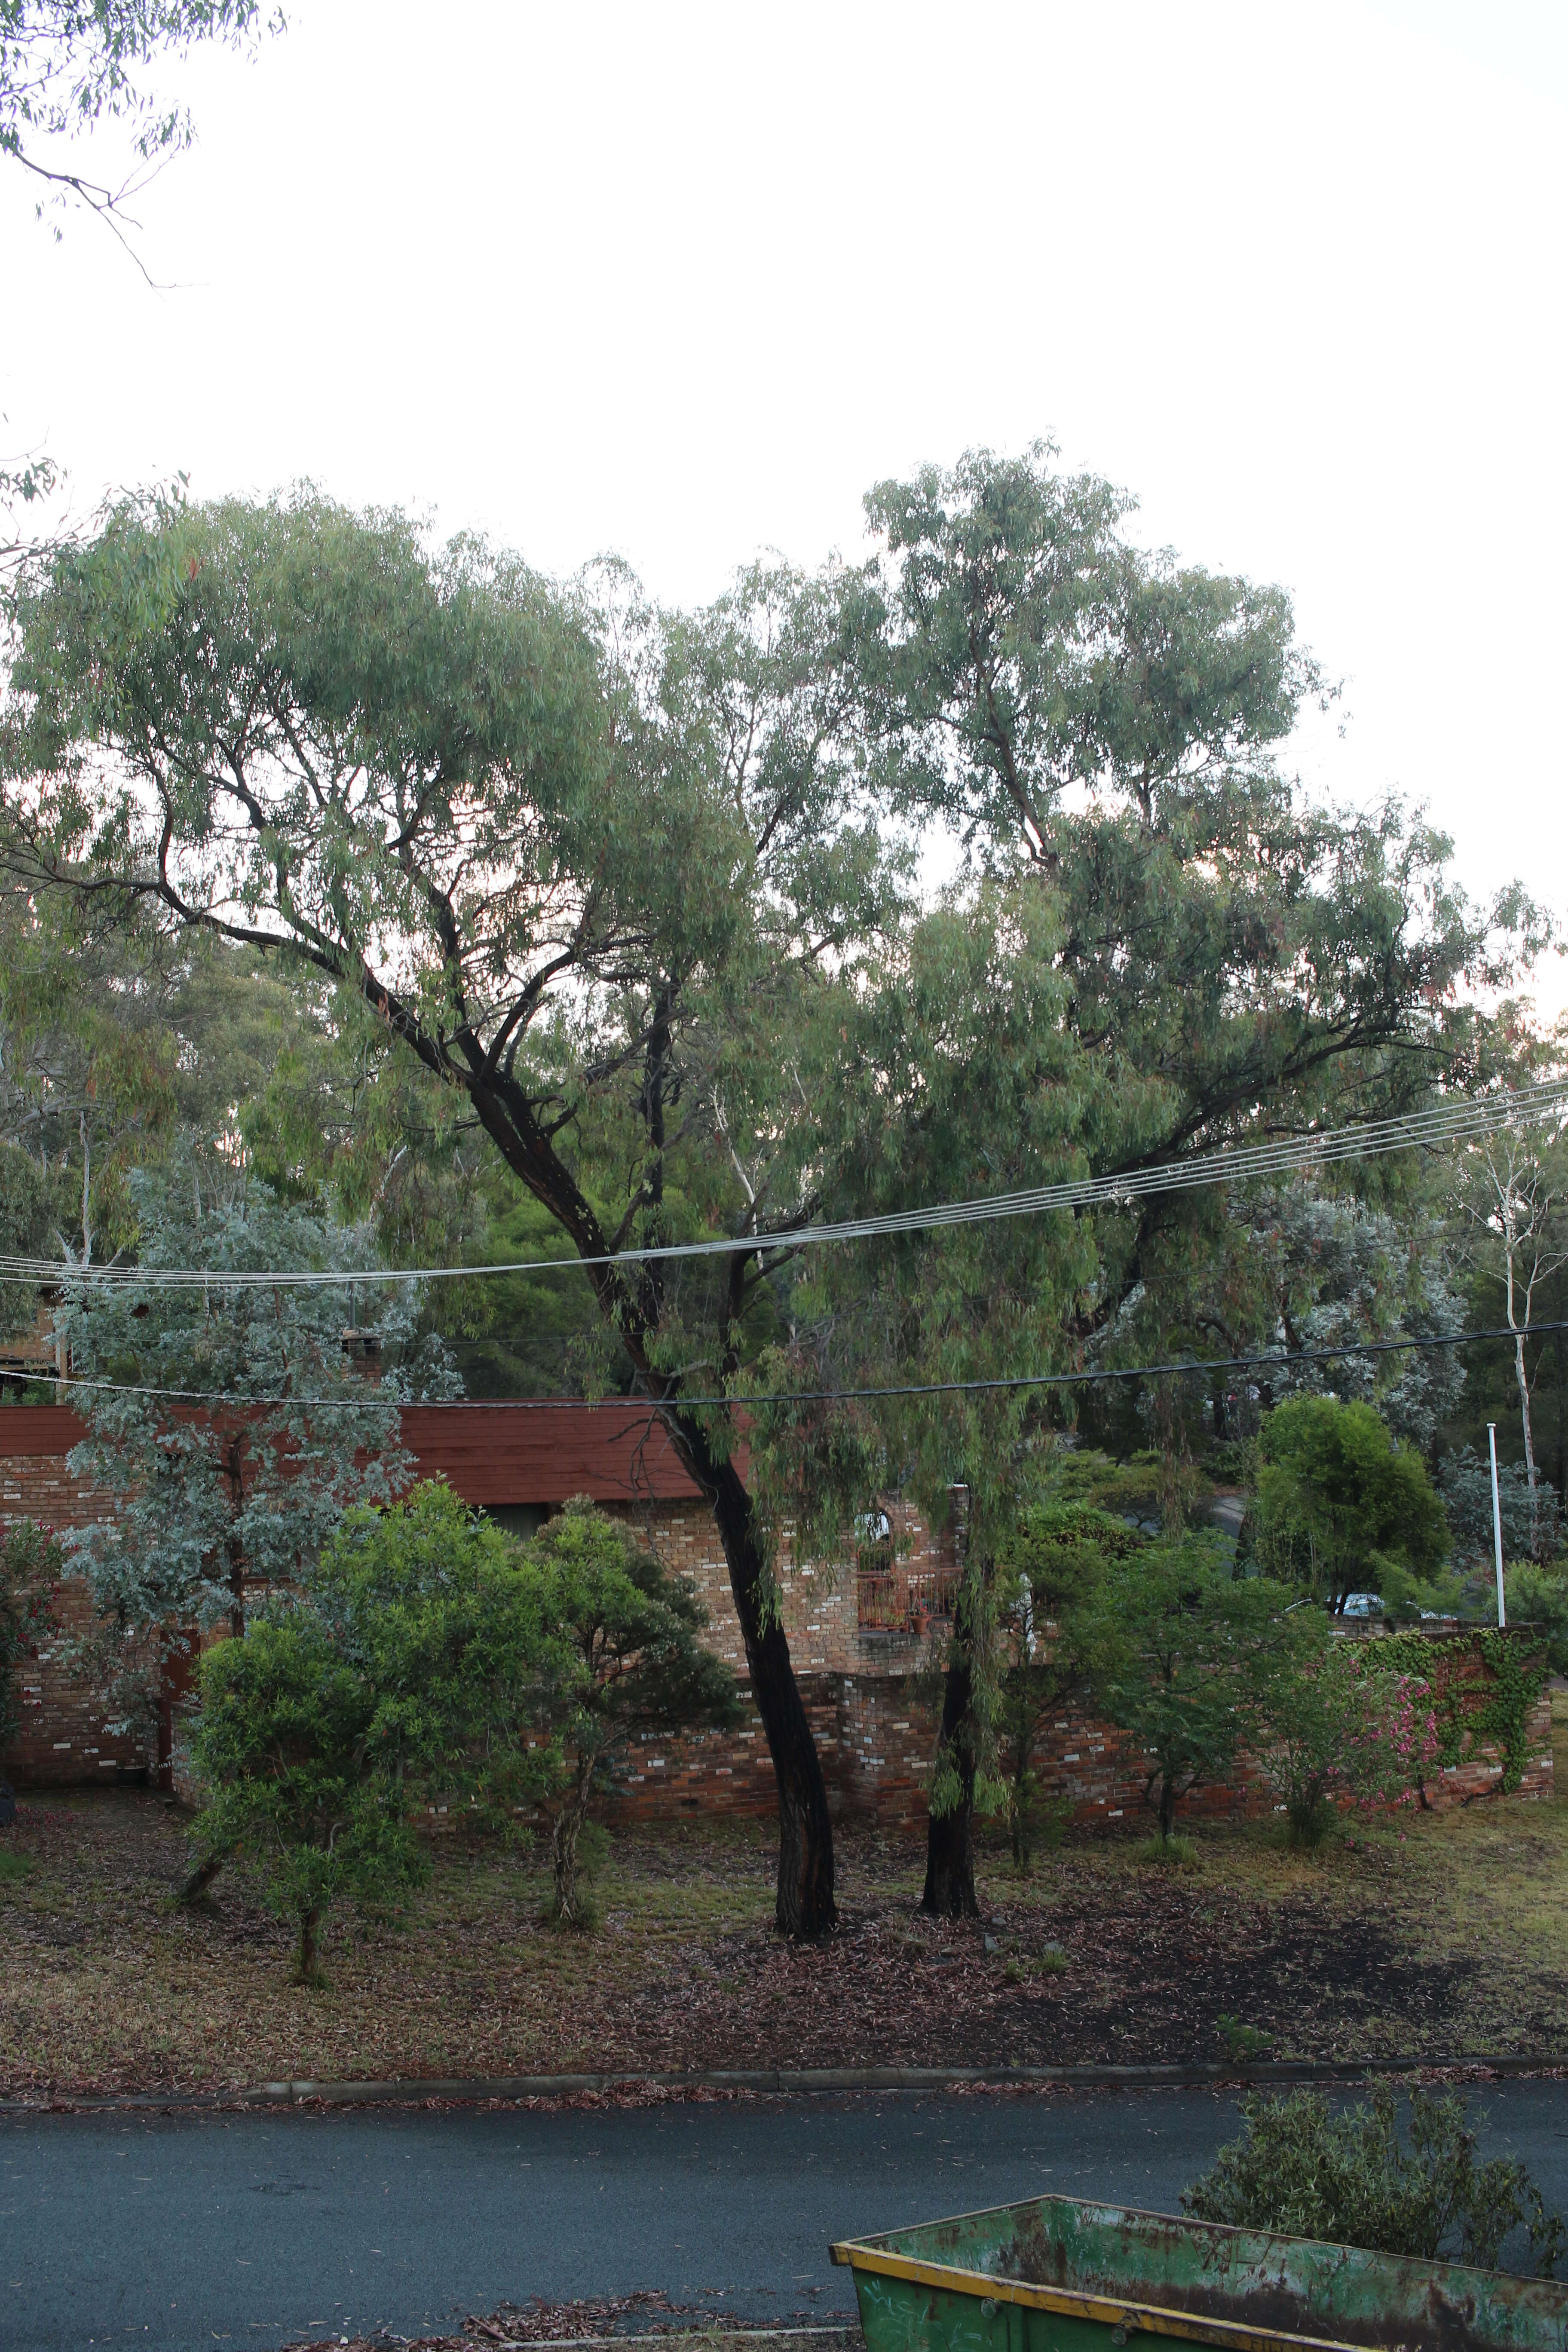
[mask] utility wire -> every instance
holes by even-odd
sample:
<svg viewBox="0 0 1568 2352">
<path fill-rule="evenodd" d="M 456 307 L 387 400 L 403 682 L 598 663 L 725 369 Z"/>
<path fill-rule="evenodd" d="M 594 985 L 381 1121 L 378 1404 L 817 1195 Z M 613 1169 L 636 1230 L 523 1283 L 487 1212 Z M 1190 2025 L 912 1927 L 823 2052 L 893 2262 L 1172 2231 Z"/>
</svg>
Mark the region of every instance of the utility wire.
<svg viewBox="0 0 1568 2352">
<path fill-rule="evenodd" d="M 1125 1205 L 1142 1198 L 1379 1156 L 1387 1152 L 1479 1138 L 1568 1111 L 1568 1078 L 1526 1089 L 1447 1103 L 1426 1111 L 1214 1152 L 1144 1169 L 833 1223 L 807 1223 L 789 1229 L 586 1255 L 480 1265 L 361 1270 L 173 1268 L 112 1265 L 67 1268 L 58 1262 L 0 1254 L 0 1280 L 79 1284 L 100 1289 L 133 1286 L 144 1289 L 286 1287 L 313 1288 L 477 1278 L 784 1250 L 999 1221 L 1068 1208 Z"/>
<path fill-rule="evenodd" d="M 1568 1318 L 1463 1332 L 1354 1341 L 1321 1349 L 972 1380 L 754 1394 L 655 1396 L 645 1393 L 601 1400 L 594 1408 L 584 1400 L 527 1398 L 434 1400 L 423 1409 L 447 1411 L 622 1411 L 645 1406 L 648 1412 L 731 1406 L 746 1411 L 762 1405 L 838 1403 L 933 1395 L 1061 1388 L 1145 1378 L 1195 1376 L 1238 1370 L 1289 1370 L 1302 1365 L 1370 1355 L 1441 1349 L 1489 1341 L 1541 1336 L 1568 1330 Z M 216 1403 L 237 1409 L 261 1405 L 354 1412 L 421 1410 L 421 1400 L 372 1392 L 355 1399 L 250 1396 L 233 1392 L 142 1386 L 70 1376 L 64 1385 L 70 1391 L 140 1396 L 170 1402 Z"/>
</svg>

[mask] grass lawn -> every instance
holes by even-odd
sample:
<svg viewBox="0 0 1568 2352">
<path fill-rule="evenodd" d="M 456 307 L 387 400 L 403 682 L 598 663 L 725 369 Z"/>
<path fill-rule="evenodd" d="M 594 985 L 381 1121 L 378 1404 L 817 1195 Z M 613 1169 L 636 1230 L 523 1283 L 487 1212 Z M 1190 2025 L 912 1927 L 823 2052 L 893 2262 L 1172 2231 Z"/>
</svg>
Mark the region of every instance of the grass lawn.
<svg viewBox="0 0 1568 2352">
<path fill-rule="evenodd" d="M 902 2063 L 980 2064 L 1209 2061 L 1227 2055 L 1222 2016 L 1268 2039 L 1268 2054 L 1356 2058 L 1568 2053 L 1568 1698 L 1557 1696 L 1554 1725 L 1560 1798 L 1392 1817 L 1310 1856 L 1290 1852 L 1269 1829 L 1198 1830 L 1191 1868 L 1151 1867 L 1129 1840 L 1068 1842 L 1019 1885 L 998 1853 L 983 1858 L 984 1926 L 926 1922 L 916 1911 L 923 1858 L 917 1844 L 849 1826 L 840 1837 L 841 1932 L 819 1948 L 781 1948 L 771 1936 L 773 1838 L 762 1823 L 680 1822 L 617 1834 L 596 1885 L 603 1922 L 593 1935 L 561 1934 L 539 1924 L 546 1887 L 538 1859 L 442 1843 L 429 1886 L 399 1925 L 335 1918 L 323 1951 L 328 1984 L 305 1990 L 288 1982 L 289 1937 L 239 1871 L 220 1876 L 206 1909 L 182 1913 L 170 1898 L 186 1860 L 182 1820 L 153 1794 L 98 1791 L 26 1802 L 0 1841 L 0 2086 L 12 2096 L 107 2088 L 223 2088 L 268 2080 Z"/>
</svg>

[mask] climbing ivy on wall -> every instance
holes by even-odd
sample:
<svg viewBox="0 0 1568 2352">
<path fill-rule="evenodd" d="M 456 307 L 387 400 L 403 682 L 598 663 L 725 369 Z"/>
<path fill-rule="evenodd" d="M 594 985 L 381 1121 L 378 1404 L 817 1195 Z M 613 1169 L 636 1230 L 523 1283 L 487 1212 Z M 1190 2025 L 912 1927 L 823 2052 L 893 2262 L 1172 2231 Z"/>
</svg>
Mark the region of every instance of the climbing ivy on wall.
<svg viewBox="0 0 1568 2352">
<path fill-rule="evenodd" d="M 1546 1685 L 1548 1671 L 1545 1651 L 1506 1631 L 1480 1631 L 1473 1639 L 1487 1673 L 1487 1680 L 1468 1683 L 1457 1672 L 1461 1646 L 1457 1642 L 1440 1644 L 1414 1631 L 1383 1636 L 1378 1644 L 1379 1663 L 1386 1668 L 1426 1680 L 1432 1687 L 1437 1735 L 1436 1766 L 1450 1769 L 1487 1746 L 1496 1749 L 1502 1766 L 1501 1791 L 1509 1794 L 1519 1789 L 1529 1757 L 1529 1718 Z M 1449 1669 L 1438 1680 L 1439 1663 Z"/>
</svg>

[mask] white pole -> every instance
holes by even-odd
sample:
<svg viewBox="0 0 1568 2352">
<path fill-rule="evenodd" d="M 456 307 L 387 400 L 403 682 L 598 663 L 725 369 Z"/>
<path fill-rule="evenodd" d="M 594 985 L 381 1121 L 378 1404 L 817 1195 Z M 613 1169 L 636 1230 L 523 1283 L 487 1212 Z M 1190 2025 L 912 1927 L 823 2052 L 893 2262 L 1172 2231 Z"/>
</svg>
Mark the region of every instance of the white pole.
<svg viewBox="0 0 1568 2352">
<path fill-rule="evenodd" d="M 1494 1424 L 1489 1424 L 1489 1440 L 1493 1515 L 1497 1604 L 1497 1620 L 1500 1630 L 1506 1627 L 1503 1552 L 1499 1482 Z"/>
</svg>

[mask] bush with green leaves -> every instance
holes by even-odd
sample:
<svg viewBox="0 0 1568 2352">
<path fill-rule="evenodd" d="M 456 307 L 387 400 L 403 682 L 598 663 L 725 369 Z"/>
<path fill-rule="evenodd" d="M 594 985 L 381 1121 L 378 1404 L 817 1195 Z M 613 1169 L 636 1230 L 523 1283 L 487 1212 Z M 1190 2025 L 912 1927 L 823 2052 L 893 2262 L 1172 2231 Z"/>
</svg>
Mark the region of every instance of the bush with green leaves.
<svg viewBox="0 0 1568 2352">
<path fill-rule="evenodd" d="M 1510 1626 L 1531 1624 L 1539 1627 L 1544 1640 L 1547 1664 L 1552 1673 L 1568 1675 L 1568 1575 L 1561 1567 L 1542 1567 L 1529 1561 L 1508 1567 L 1505 1572 L 1506 1614 Z"/>
<path fill-rule="evenodd" d="M 202 1859 L 188 1892 L 205 1885 L 228 1855 L 242 1854 L 259 1866 L 269 1901 L 297 1926 L 299 1978 L 315 1976 L 320 1932 L 331 1906 L 346 1894 L 374 1910 L 420 1883 L 426 1862 L 410 1823 L 416 1809 L 438 1798 L 489 1825 L 514 1826 L 518 1811 L 559 1782 L 563 1759 L 541 1718 L 572 1659 L 540 1612 L 540 1580 L 526 1570 L 517 1546 L 439 1485 L 428 1482 L 384 1514 L 362 1507 L 347 1515 L 299 1598 L 276 1598 L 205 1656 L 198 1674 L 201 1709 L 189 1740 L 189 1763 L 205 1798 L 192 1832 Z"/>
<path fill-rule="evenodd" d="M 21 1725 L 21 1706 L 16 1680 L 17 1664 L 57 1626 L 51 1599 L 63 1570 L 63 1557 L 58 1539 L 26 1517 L 6 1528 L 0 1537 L 0 1748 L 15 1737 Z"/>
<path fill-rule="evenodd" d="M 1197 1787 L 1222 1778 L 1233 1766 L 1245 1728 L 1254 1656 L 1289 1596 L 1265 1580 L 1236 1580 L 1218 1538 L 1191 1536 L 1152 1543 L 1108 1570 L 1083 1617 L 1079 1637 L 1098 1710 L 1142 1752 L 1147 1799 L 1155 1806 L 1160 1838 L 1170 1839 L 1179 1801 Z"/>
<path fill-rule="evenodd" d="M 1437 1581 L 1449 1549 L 1448 1525 L 1419 1451 L 1395 1444 L 1381 1416 L 1368 1404 L 1303 1394 L 1282 1402 L 1267 1418 L 1259 1440 L 1258 1485 L 1253 1517 L 1253 1543 L 1258 1563 L 1268 1576 L 1325 1599 L 1337 1612 L 1354 1591 L 1376 1590 L 1392 1617 L 1409 1618 L 1451 1597 Z"/>
<path fill-rule="evenodd" d="M 1304 1845 L 1318 1844 L 1337 1820 L 1340 1802 L 1348 1799 L 1367 1805 L 1394 1803 L 1409 1793 L 1437 1756 L 1438 1734 L 1430 1683 L 1384 1658 L 1387 1643 L 1336 1634 L 1321 1606 L 1310 1601 L 1282 1608 L 1253 1655 L 1247 1745 L 1258 1767 L 1283 1805 L 1292 1839 Z"/>
<path fill-rule="evenodd" d="M 1085 1500 L 1058 1500 L 1023 1510 L 998 1561 L 999 1590 L 1010 1634 L 999 1676 L 997 1716 L 1005 1759 L 1005 1805 L 1014 1866 L 1022 1876 L 1029 1872 L 1037 1842 L 1058 1843 L 1064 1822 L 1042 1803 L 1034 1759 L 1040 1722 L 1085 1680 L 1087 1665 L 1081 1634 L 1097 1590 L 1109 1566 L 1142 1549 L 1146 1538 L 1126 1520 Z"/>
<path fill-rule="evenodd" d="M 1213 2168 L 1182 2196 L 1184 2210 L 1201 2221 L 1294 2235 L 1420 2260 L 1450 2259 L 1495 2269 L 1507 2239 L 1521 2226 L 1527 2231 L 1532 2267 L 1549 2277 L 1568 2247 L 1568 2230 L 1546 2207 L 1526 2168 L 1518 2159 L 1477 2160 L 1477 2138 L 1459 2098 L 1415 2090 L 1410 2095 L 1408 2143 L 1402 2139 L 1394 2095 L 1381 2084 L 1367 2103 L 1336 2113 L 1316 2091 L 1303 2090 L 1278 2099 L 1254 2095 L 1240 2101 L 1244 2135 L 1221 2149 Z"/>
<path fill-rule="evenodd" d="M 198 1672 L 201 1709 L 190 1739 L 190 1761 L 205 1794 L 195 1833 L 209 1853 L 242 1853 L 258 1864 L 268 1902 L 297 1929 L 296 1979 L 317 1981 L 320 1935 L 330 1908 L 346 1893 L 376 1908 L 421 1882 L 425 1864 L 407 1816 L 405 1794 L 380 1760 L 374 1729 L 378 1696 L 370 1679 L 345 1658 L 331 1630 L 309 1603 L 252 1617 L 242 1637 L 223 1639 L 203 1657 Z"/>
<path fill-rule="evenodd" d="M 565 1926 L 589 1925 L 589 1909 L 578 1882 L 579 1844 L 591 1797 L 615 1759 L 640 1734 L 673 1735 L 701 1726 L 721 1728 L 740 1723 L 742 1712 L 733 1673 L 699 1642 L 707 1612 L 685 1585 L 637 1541 L 631 1530 L 580 1496 L 543 1527 L 525 1549 L 521 1560 L 540 1619 L 554 1638 L 542 1661 L 537 1728 L 555 1741 L 564 1759 L 545 1809 L 551 1822 L 554 1919 Z"/>
</svg>

